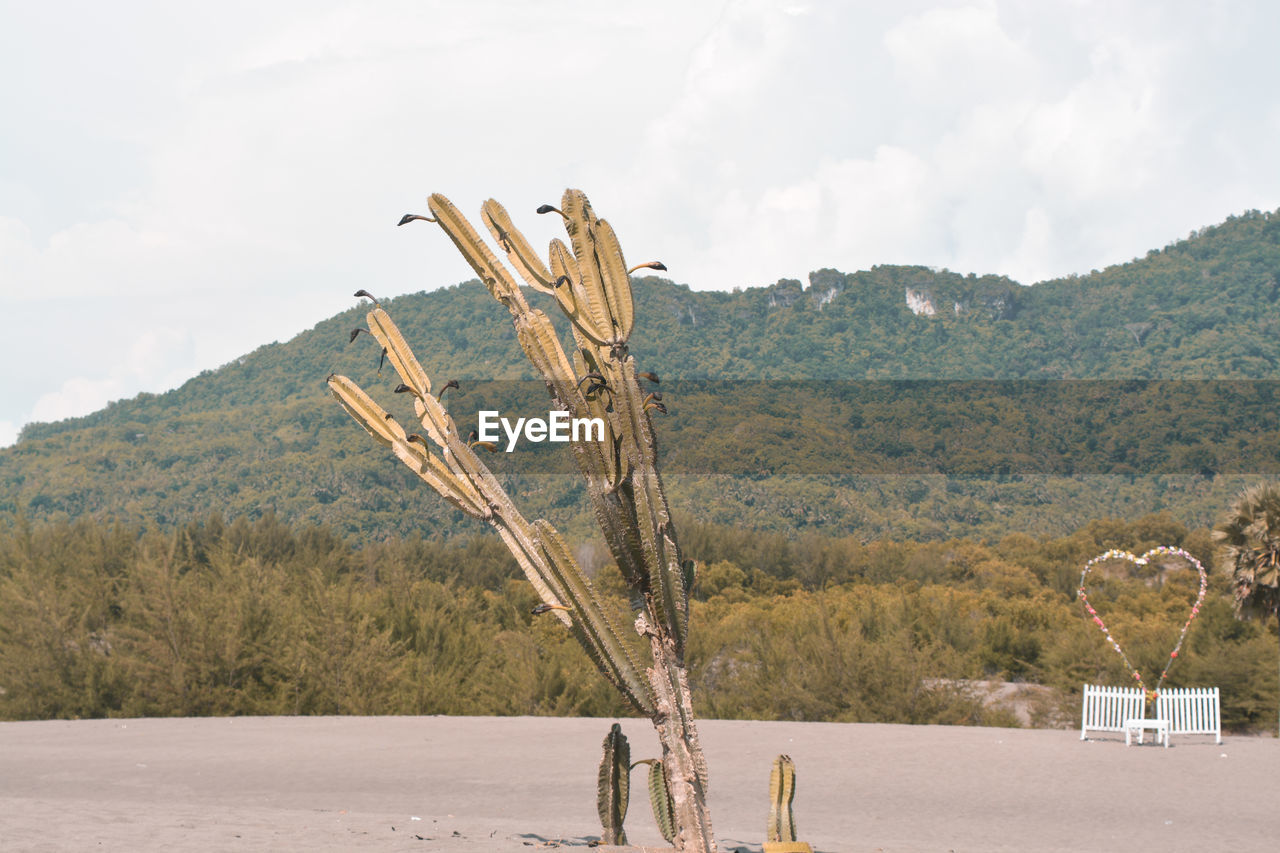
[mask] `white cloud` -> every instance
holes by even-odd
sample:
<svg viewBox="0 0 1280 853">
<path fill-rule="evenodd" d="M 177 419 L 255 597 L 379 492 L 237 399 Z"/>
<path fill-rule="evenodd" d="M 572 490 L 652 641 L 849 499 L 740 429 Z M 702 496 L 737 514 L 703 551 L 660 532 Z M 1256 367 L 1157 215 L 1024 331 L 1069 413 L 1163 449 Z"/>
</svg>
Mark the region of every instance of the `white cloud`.
<svg viewBox="0 0 1280 853">
<path fill-rule="evenodd" d="M 84 377 L 74 377 L 63 381 L 58 390 L 46 393 L 37 400 L 31 411 L 31 420 L 44 422 L 60 420 L 103 408 L 108 402 L 121 396 L 121 384 L 113 378 L 95 379 Z"/>
<path fill-rule="evenodd" d="M 1025 92 L 1036 85 L 1039 72 L 1034 56 L 1025 44 L 1018 42 L 1002 27 L 996 2 L 988 2 L 981 5 L 937 8 L 906 17 L 884 34 L 883 43 L 897 74 L 905 83 L 913 97 L 933 105 L 946 104 L 961 108 L 976 101 L 981 102 Z"/>
<path fill-rule="evenodd" d="M 136 393 L 141 389 L 174 387 L 189 377 L 192 343 L 190 329 L 158 328 L 137 332 L 123 331 L 127 348 L 120 360 L 108 365 L 101 365 L 91 361 L 82 362 L 79 366 L 85 373 L 64 380 L 56 390 L 45 392 L 36 400 L 30 411 L 30 420 L 48 422 L 78 416 L 104 407 L 107 403 Z"/>
</svg>

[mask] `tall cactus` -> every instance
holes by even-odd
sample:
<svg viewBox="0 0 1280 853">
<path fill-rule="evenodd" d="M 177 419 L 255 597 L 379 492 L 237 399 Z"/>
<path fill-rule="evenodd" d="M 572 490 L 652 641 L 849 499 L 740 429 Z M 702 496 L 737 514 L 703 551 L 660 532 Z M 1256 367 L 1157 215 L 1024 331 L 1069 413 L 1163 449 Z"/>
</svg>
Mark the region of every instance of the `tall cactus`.
<svg viewBox="0 0 1280 853">
<path fill-rule="evenodd" d="M 491 525 L 505 542 L 544 603 L 538 609 L 556 613 L 603 673 L 637 711 L 651 718 L 660 739 L 678 850 L 708 853 L 716 848 L 706 801 L 706 766 L 696 731 L 683 657 L 688 629 L 690 566 L 683 561 L 657 466 L 651 411 L 666 411 L 659 396 L 644 389 L 635 362 L 627 350 L 636 310 L 628 270 L 614 229 L 594 213 L 584 193 L 565 191 L 559 209 L 546 204 L 537 212 L 560 214 L 569 242 L 554 239 L 545 265 L 499 203 L 490 199 L 482 207 L 482 220 L 527 286 L 551 296 L 570 323 L 574 343 L 568 354 L 547 315 L 529 304 L 513 276 L 448 199 L 435 193 L 428 200 L 430 215 L 405 215 L 400 224 L 422 219 L 440 225 L 496 300 L 510 311 L 520 346 L 542 377 L 555 407 L 575 418 L 599 418 L 604 425 L 604 439 L 570 443 L 608 547 L 631 591 L 636 610 L 635 629 L 647 642 L 651 659 L 643 671 L 614 627 L 591 584 L 558 531 L 545 520 L 526 521 L 432 393 L 431 382 L 388 315 L 375 303 L 368 315 L 368 331 L 378 340 L 403 384 L 396 390 L 410 393 L 426 438 L 407 431 L 349 378 L 333 375 L 328 385 L 350 415 L 456 508 Z M 666 269 L 656 262 L 639 266 Z"/>
</svg>

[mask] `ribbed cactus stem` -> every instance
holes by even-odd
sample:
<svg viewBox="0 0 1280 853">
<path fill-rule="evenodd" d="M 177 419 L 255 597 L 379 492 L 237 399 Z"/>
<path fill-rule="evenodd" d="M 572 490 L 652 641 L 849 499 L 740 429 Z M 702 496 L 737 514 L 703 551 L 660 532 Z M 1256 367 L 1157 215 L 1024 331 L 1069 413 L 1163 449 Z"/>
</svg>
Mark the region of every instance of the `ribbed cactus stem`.
<svg viewBox="0 0 1280 853">
<path fill-rule="evenodd" d="M 603 741 L 603 753 L 598 775 L 597 807 L 603 830 L 602 843 L 613 845 L 627 845 L 624 823 L 629 805 L 630 749 L 628 741 L 619 724 L 614 723 Z"/>
<path fill-rule="evenodd" d="M 666 841 L 673 842 L 676 832 L 672 798 L 669 786 L 666 779 L 665 766 L 661 761 L 654 759 L 645 759 L 636 763 L 649 764 L 648 783 L 648 790 L 651 808 L 660 833 Z"/>
<path fill-rule="evenodd" d="M 784 842 L 797 840 L 792 808 L 795 790 L 795 772 L 793 760 L 788 755 L 779 755 L 773 763 L 770 780 L 770 793 L 771 805 L 767 833 L 767 840 L 773 842 Z"/>
</svg>

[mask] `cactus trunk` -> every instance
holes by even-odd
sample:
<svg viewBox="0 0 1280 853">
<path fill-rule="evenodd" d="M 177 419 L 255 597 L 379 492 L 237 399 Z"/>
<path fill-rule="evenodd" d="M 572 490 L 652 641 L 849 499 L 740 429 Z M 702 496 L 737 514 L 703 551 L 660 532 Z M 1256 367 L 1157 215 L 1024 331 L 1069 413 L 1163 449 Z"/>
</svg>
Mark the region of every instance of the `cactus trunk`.
<svg viewBox="0 0 1280 853">
<path fill-rule="evenodd" d="M 673 842 L 678 850 L 712 853 L 717 850 L 709 812 L 706 805 L 706 765 L 692 713 L 685 667 L 682 662 L 660 647 L 662 643 L 657 637 L 650 636 L 654 657 L 654 665 L 649 672 L 657 709 L 652 719 L 663 748 L 663 759 L 676 833 Z"/>
</svg>

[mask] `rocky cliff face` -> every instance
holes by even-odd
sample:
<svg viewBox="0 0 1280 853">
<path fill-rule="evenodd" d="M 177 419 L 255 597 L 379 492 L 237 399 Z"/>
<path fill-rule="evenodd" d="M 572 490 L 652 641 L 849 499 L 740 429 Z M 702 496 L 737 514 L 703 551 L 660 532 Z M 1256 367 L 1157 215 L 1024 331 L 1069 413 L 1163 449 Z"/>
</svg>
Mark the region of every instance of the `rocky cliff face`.
<svg viewBox="0 0 1280 853">
<path fill-rule="evenodd" d="M 954 281 L 945 280 L 932 282 L 927 285 L 907 285 L 904 295 L 907 307 L 916 315 L 932 317 L 944 312 L 958 316 L 975 315 L 995 319 L 1006 319 L 1012 316 L 1016 307 L 1019 285 L 1009 280 L 995 277 L 973 278 L 961 278 L 957 275 Z"/>
<path fill-rule="evenodd" d="M 934 296 L 931 290 L 908 287 L 905 291 L 906 304 L 911 311 L 918 316 L 935 316 L 937 312 Z"/>
</svg>

